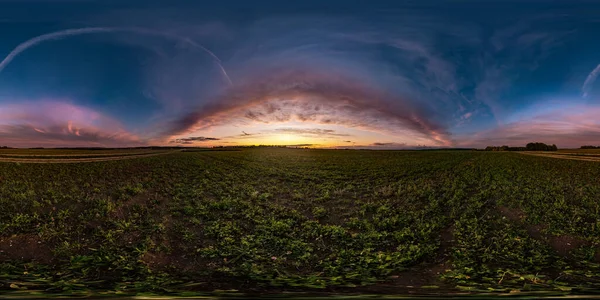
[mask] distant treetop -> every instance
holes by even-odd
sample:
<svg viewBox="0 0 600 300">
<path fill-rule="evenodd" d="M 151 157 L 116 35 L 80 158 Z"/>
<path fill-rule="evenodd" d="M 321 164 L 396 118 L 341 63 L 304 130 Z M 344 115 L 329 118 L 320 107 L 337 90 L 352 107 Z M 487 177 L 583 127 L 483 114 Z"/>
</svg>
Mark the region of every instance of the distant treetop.
<svg viewBox="0 0 600 300">
<path fill-rule="evenodd" d="M 549 145 L 542 143 L 537 142 L 527 143 L 526 147 L 510 147 L 505 145 L 503 146 L 489 146 L 485 148 L 485 151 L 557 151 L 558 149 L 556 145 L 555 144 Z"/>
</svg>

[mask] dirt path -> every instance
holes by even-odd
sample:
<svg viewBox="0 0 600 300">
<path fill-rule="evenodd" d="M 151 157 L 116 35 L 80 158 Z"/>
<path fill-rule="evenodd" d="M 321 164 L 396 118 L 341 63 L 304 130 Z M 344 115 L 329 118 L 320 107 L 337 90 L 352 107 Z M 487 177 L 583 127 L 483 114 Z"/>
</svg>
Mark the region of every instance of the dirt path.
<svg viewBox="0 0 600 300">
<path fill-rule="evenodd" d="M 588 157 L 581 155 L 570 155 L 569 153 L 561 154 L 540 153 L 526 152 L 518 152 L 522 154 L 536 156 L 553 158 L 566 159 L 572 160 L 587 161 L 591 161 L 600 162 L 600 157 Z"/>
<path fill-rule="evenodd" d="M 148 157 L 154 156 L 174 153 L 180 151 L 165 151 L 163 152 L 159 152 L 146 154 L 132 155 L 125 155 L 105 157 L 85 158 L 69 158 L 51 159 L 37 158 L 33 159 L 19 158 L 0 158 L 0 162 L 23 163 L 74 163 L 91 162 L 112 161 L 130 159 Z"/>
<path fill-rule="evenodd" d="M 45 154 L 41 153 L 35 154 L 20 154 L 4 153 L 0 152 L 0 158 L 18 158 L 16 159 L 25 158 L 32 158 L 30 157 L 38 158 L 46 156 L 51 157 L 64 157 L 66 158 L 75 156 L 80 157 L 91 156 L 89 157 L 112 156 L 127 156 L 134 155 L 153 154 L 159 152 L 153 151 L 147 151 L 143 152 L 138 152 L 104 153 L 84 153 L 78 154 L 80 153 L 62 154 Z"/>
</svg>

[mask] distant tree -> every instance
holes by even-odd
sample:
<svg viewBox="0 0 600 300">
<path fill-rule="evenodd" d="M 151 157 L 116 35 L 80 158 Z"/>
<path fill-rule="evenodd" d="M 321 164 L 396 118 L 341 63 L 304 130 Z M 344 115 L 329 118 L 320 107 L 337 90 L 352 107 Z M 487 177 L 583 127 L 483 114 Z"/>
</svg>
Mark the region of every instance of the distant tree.
<svg viewBox="0 0 600 300">
<path fill-rule="evenodd" d="M 532 143 L 528 143 L 526 146 L 526 150 L 529 151 L 556 151 L 558 150 L 556 145 L 555 144 L 551 145 L 548 145 L 544 143 L 534 142 Z"/>
<path fill-rule="evenodd" d="M 535 142 L 537 143 L 529 143 L 524 147 L 510 147 L 505 145 L 501 146 L 488 146 L 483 150 L 488 151 L 556 151 L 558 150 L 556 145 L 555 144 L 551 145 L 548 145 L 543 143 L 539 143 Z"/>
<path fill-rule="evenodd" d="M 526 151 L 526 147 L 509 147 L 508 151 Z"/>
</svg>

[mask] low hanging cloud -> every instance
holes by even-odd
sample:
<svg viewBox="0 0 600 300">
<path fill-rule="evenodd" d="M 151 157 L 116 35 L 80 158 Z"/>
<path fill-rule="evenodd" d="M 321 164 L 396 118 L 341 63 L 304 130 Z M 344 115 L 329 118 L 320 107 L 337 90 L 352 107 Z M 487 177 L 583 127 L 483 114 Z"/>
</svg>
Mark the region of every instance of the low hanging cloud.
<svg viewBox="0 0 600 300">
<path fill-rule="evenodd" d="M 376 146 L 391 147 L 405 147 L 408 145 L 405 143 L 387 142 L 376 142 L 370 145 L 372 146 Z"/>
<path fill-rule="evenodd" d="M 253 139 L 259 137 L 268 137 L 285 134 L 309 138 L 332 138 L 347 137 L 351 136 L 350 134 L 338 132 L 332 129 L 312 128 L 303 128 L 281 127 L 283 128 L 268 129 L 262 130 L 258 132 L 252 133 L 248 133 L 244 131 L 240 135 L 230 136 L 224 137 L 224 139 Z"/>
<path fill-rule="evenodd" d="M 201 136 L 197 137 L 191 137 L 175 139 L 171 141 L 170 142 L 170 143 L 183 144 L 193 144 L 197 142 L 220 141 L 219 140 L 221 139 L 217 138 L 209 137 L 204 137 Z"/>
<path fill-rule="evenodd" d="M 292 134 L 300 136 L 309 137 L 343 137 L 350 136 L 349 134 L 341 133 L 337 133 L 335 130 L 314 128 L 309 129 L 297 128 L 278 128 L 271 131 L 275 133 Z"/>
<path fill-rule="evenodd" d="M 376 142 L 368 144 L 358 144 L 353 142 L 353 145 L 349 145 L 339 146 L 341 145 L 330 147 L 336 149 L 359 149 L 382 150 L 397 150 L 418 149 L 425 147 L 418 145 L 410 145 L 406 143 L 390 142 Z M 349 141 L 344 141 L 347 142 Z M 438 148 L 440 147 L 435 147 Z"/>
<path fill-rule="evenodd" d="M 125 130 L 120 123 L 93 110 L 63 102 L 51 101 L 43 102 L 24 102 L 16 104 L 5 104 L 0 107 L 0 139 L 4 145 L 18 147 L 30 147 L 41 146 L 54 147 L 67 145 L 81 147 L 115 147 L 138 146 L 145 144 L 139 137 Z"/>
<path fill-rule="evenodd" d="M 479 147 L 505 145 L 514 146 L 524 146 L 530 142 L 543 142 L 549 144 L 555 144 L 560 148 L 577 148 L 583 145 L 594 144 L 600 144 L 600 122 L 597 117 L 600 113 L 600 107 L 586 107 L 577 105 L 575 106 L 552 110 L 541 114 L 518 120 L 490 130 L 478 132 L 468 136 L 460 137 L 458 146 L 474 146 Z"/>
</svg>

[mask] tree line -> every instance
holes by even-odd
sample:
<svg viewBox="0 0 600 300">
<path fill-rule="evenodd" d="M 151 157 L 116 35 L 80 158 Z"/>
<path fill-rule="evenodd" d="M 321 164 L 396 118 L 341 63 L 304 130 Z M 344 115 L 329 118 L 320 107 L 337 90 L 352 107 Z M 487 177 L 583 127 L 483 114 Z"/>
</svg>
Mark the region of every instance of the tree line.
<svg viewBox="0 0 600 300">
<path fill-rule="evenodd" d="M 535 142 L 531 142 L 533 143 L 529 143 L 524 147 L 510 147 L 505 145 L 503 146 L 489 146 L 485 148 L 485 151 L 557 151 L 558 149 L 556 145 L 555 144 L 549 145 L 548 145 L 544 143 Z"/>
<path fill-rule="evenodd" d="M 600 146 L 584 145 L 585 146 L 581 146 L 580 149 L 600 149 Z"/>
</svg>

